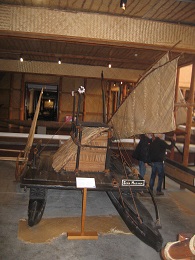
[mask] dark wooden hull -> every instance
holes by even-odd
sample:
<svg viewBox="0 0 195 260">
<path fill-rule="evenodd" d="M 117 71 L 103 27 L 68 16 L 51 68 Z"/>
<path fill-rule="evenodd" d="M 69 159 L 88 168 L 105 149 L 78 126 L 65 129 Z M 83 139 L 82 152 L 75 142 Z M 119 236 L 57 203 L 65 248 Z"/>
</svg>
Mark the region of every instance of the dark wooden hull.
<svg viewBox="0 0 195 260">
<path fill-rule="evenodd" d="M 62 170 L 58 173 L 53 170 L 51 165 L 52 159 L 52 153 L 50 152 L 41 156 L 34 166 L 32 165 L 26 169 L 21 177 L 21 187 L 30 188 L 30 194 L 28 210 L 28 223 L 30 227 L 40 222 L 43 214 L 46 202 L 48 189 L 77 190 L 76 181 L 76 177 L 94 178 L 96 185 L 96 191 L 104 191 L 106 192 L 117 209 L 120 215 L 130 230 L 139 238 L 144 242 L 159 252 L 162 246 L 162 238 L 158 230 L 159 226 L 155 223 L 147 210 L 137 197 L 138 192 L 149 192 L 147 187 L 145 185 L 125 186 L 122 185 L 122 180 L 126 179 L 140 182 L 139 176 L 135 177 L 131 172 L 127 177 L 123 170 L 122 163 L 117 159 L 111 157 L 110 172 L 69 172 Z M 120 190 L 125 196 L 124 200 L 125 202 L 125 208 L 121 200 L 117 198 Z M 138 207 L 140 220 L 134 210 L 133 199 Z M 158 212 L 157 214 L 156 213 L 158 219 Z"/>
<path fill-rule="evenodd" d="M 133 198 L 130 194 L 126 194 L 125 198 L 121 199 L 119 195 L 114 192 L 107 192 L 107 193 L 113 204 L 119 213 L 121 217 L 126 224 L 130 231 L 134 234 L 141 240 L 145 243 L 159 252 L 160 251 L 162 247 L 163 239 L 159 231 L 160 225 L 158 225 L 158 222 L 154 222 L 152 217 L 149 212 L 139 200 L 136 196 Z M 137 211 L 136 211 L 134 206 L 134 202 L 136 203 Z"/>
<path fill-rule="evenodd" d="M 168 159 L 166 159 L 165 164 L 165 174 L 179 184 L 185 188 L 189 189 L 190 191 L 195 192 L 195 171 L 194 171 L 187 167 L 175 161 Z"/>
</svg>

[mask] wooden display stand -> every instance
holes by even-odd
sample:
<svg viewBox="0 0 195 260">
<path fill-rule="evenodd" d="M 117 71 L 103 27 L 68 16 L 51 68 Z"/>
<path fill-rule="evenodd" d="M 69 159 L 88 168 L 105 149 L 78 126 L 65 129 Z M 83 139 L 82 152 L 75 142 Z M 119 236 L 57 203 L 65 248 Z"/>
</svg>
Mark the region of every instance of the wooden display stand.
<svg viewBox="0 0 195 260">
<path fill-rule="evenodd" d="M 94 239 L 94 240 L 98 239 L 98 235 L 97 232 L 86 232 L 84 231 L 85 227 L 86 210 L 86 206 L 87 192 L 87 188 L 84 188 L 83 190 L 82 207 L 81 225 L 81 232 L 69 232 L 67 233 L 67 237 L 69 240 L 86 239 L 86 240 L 91 239 L 91 240 Z"/>
</svg>

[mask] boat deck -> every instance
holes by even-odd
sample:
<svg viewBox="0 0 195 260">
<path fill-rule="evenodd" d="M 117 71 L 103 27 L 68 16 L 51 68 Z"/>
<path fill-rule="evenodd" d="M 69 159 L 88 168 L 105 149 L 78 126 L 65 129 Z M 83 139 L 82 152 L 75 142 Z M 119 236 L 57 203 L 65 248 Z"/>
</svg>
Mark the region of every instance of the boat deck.
<svg viewBox="0 0 195 260">
<path fill-rule="evenodd" d="M 46 151 L 41 154 L 41 159 L 37 164 L 37 168 L 29 167 L 25 172 L 21 180 L 21 187 L 29 187 L 38 186 L 36 187 L 44 186 L 44 188 L 55 189 L 76 189 L 77 187 L 76 179 L 79 177 L 86 178 L 94 178 L 95 182 L 96 190 L 102 190 L 106 191 L 113 190 L 118 190 L 119 186 L 123 191 L 129 187 L 127 186 L 122 186 L 122 181 L 128 178 L 134 182 L 131 185 L 133 191 L 140 191 L 147 188 L 144 187 L 145 182 L 135 177 L 130 173 L 126 173 L 129 174 L 126 178 L 123 172 L 122 176 L 122 170 L 124 173 L 124 170 L 121 163 L 117 161 L 117 165 L 118 169 L 115 168 L 113 160 L 112 167 L 109 172 L 90 172 L 72 171 L 68 171 L 62 170 L 56 173 L 52 167 L 52 156 L 54 152 Z"/>
</svg>

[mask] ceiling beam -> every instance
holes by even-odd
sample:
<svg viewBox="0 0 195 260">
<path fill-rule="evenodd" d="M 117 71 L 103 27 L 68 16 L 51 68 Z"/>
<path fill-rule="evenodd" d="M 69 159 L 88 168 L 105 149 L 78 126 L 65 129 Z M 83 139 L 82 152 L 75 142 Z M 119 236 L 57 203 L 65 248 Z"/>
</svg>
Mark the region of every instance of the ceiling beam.
<svg viewBox="0 0 195 260">
<path fill-rule="evenodd" d="M 7 72 L 13 72 L 35 74 L 43 74 L 59 76 L 68 76 L 75 77 L 90 78 L 94 78 L 101 79 L 101 74 L 103 70 L 104 75 L 104 79 L 119 81 L 132 82 L 136 82 L 140 76 L 145 72 L 145 71 L 114 68 L 110 69 L 108 67 L 96 66 L 91 66 L 71 64 L 63 64 L 59 65 L 56 63 L 49 62 L 27 61 L 22 62 L 15 60 L 4 60 L 0 59 L 0 71 Z"/>
<path fill-rule="evenodd" d="M 88 42 L 96 42 L 100 41 L 103 43 L 121 45 L 129 44 L 142 45 L 158 48 L 165 48 L 168 50 L 178 42 L 180 43 L 176 46 L 175 45 L 174 51 L 195 53 L 195 27 L 172 24 L 124 17 L 101 14 L 62 11 L 56 10 L 52 10 L 41 8 L 36 8 L 20 6 L 12 6 L 0 5 L 0 32 L 7 31 L 28 34 L 39 34 L 45 36 L 63 37 L 77 41 L 82 40 Z"/>
<path fill-rule="evenodd" d="M 12 55 L 19 58 L 22 54 L 22 56 L 28 55 L 29 56 L 33 56 L 33 59 L 37 61 L 36 56 L 38 57 L 42 57 L 47 58 L 48 56 L 48 61 L 52 58 L 50 57 L 58 59 L 59 57 L 63 62 L 63 59 L 80 59 L 101 61 L 106 63 L 110 62 L 133 63 L 140 63 L 145 66 L 147 67 L 151 64 L 145 60 L 140 60 L 139 62 L 138 58 L 127 59 L 123 58 L 112 58 L 112 57 L 108 59 L 107 57 L 99 57 L 95 56 L 81 55 L 58 53 L 53 54 L 51 53 L 36 52 L 30 51 L 17 52 L 14 50 L 9 50 L 9 53 L 7 50 L 1 49 L 0 50 L 0 54 L 7 55 Z"/>
</svg>

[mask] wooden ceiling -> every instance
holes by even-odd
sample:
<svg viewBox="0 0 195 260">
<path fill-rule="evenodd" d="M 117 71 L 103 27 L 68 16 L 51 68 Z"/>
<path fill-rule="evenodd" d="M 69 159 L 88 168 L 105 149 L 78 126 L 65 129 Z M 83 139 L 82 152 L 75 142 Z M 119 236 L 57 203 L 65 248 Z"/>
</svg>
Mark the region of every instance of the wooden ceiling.
<svg viewBox="0 0 195 260">
<path fill-rule="evenodd" d="M 100 43 L 87 42 L 65 40 L 58 39 L 58 40 L 47 37 L 44 38 L 32 37 L 25 35 L 16 35 L 11 33 L 8 35 L 0 35 L 0 59 L 13 60 L 18 60 L 22 53 L 24 60 L 32 61 L 53 62 L 57 62 L 59 58 L 64 63 L 97 66 L 108 66 L 108 61 L 107 56 L 115 68 L 146 70 L 167 51 L 159 48 L 153 49 L 137 46 L 123 46 Z M 38 0 L 0 0 L 0 4 L 11 5 L 16 5 L 54 9 L 82 12 L 98 13 L 135 18 L 179 24 L 190 26 L 195 26 L 195 0 L 190 0 L 127 0 L 126 9 L 124 10 L 120 8 L 120 0 Z M 179 61 L 179 65 L 186 65 L 192 62 L 195 58 L 195 54 L 189 53 L 183 53 Z M 171 52 L 172 57 L 177 56 L 178 53 Z"/>
<path fill-rule="evenodd" d="M 0 0 L 0 4 L 22 5 L 23 6 L 40 7 L 54 9 L 91 12 L 126 16 L 136 18 L 146 19 L 155 21 L 159 21 L 191 25 L 194 26 L 195 24 L 195 0 L 131 0 L 127 0 L 125 11 L 120 6 L 120 0 Z"/>
</svg>

